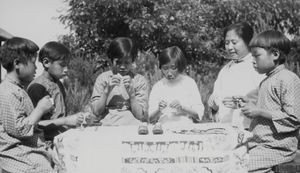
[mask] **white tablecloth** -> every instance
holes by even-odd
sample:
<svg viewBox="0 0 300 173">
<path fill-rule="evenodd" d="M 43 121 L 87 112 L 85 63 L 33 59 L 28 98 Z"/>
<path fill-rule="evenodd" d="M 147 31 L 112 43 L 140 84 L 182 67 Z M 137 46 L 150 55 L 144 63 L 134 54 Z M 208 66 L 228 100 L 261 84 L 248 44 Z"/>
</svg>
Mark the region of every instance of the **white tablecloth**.
<svg viewBox="0 0 300 173">
<path fill-rule="evenodd" d="M 152 126 L 148 126 L 149 131 L 149 135 L 138 135 L 138 126 L 108 127 L 90 127 L 83 129 L 72 129 L 56 137 L 54 143 L 60 162 L 64 166 L 61 172 L 74 173 L 84 173 L 82 172 L 93 173 L 105 172 L 114 173 L 135 173 L 139 172 L 156 173 L 164 172 L 173 173 L 193 172 L 210 173 L 240 173 L 247 172 L 246 164 L 248 159 L 246 142 L 252 135 L 248 132 L 237 129 L 225 124 L 217 124 L 213 123 L 209 124 L 197 124 L 186 127 L 164 127 L 164 135 L 152 135 Z"/>
</svg>

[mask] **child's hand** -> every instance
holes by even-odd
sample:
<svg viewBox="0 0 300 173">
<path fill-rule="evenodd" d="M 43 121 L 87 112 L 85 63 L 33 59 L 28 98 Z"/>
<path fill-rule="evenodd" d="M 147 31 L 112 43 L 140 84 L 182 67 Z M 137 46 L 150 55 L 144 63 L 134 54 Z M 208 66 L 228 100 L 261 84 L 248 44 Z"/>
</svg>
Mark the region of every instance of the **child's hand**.
<svg viewBox="0 0 300 173">
<path fill-rule="evenodd" d="M 229 108 L 236 109 L 237 109 L 236 103 L 234 101 L 233 97 L 225 97 L 222 101 L 222 102 L 224 105 L 225 106 Z"/>
<path fill-rule="evenodd" d="M 247 98 L 246 97 L 238 96 L 234 96 L 230 97 L 225 97 L 222 101 L 222 102 L 224 105 L 225 106 L 232 109 L 237 109 L 242 107 L 247 103 L 249 102 Z"/>
<path fill-rule="evenodd" d="M 219 98 L 215 95 L 212 94 L 209 98 L 207 102 L 208 106 L 212 112 L 216 112 L 214 113 L 218 112 L 219 106 L 219 104 L 217 100 L 219 100 Z"/>
<path fill-rule="evenodd" d="M 44 97 L 38 102 L 38 103 L 36 107 L 36 109 L 40 109 L 38 110 L 42 111 L 43 115 L 45 113 L 47 113 L 53 110 L 54 108 L 54 104 L 52 98 L 48 95 Z"/>
<path fill-rule="evenodd" d="M 133 86 L 131 77 L 128 75 L 126 75 L 122 77 L 122 81 L 124 85 L 129 96 L 131 96 L 135 94 L 134 92 L 134 88 Z"/>
<path fill-rule="evenodd" d="M 126 88 L 129 87 L 130 87 L 131 81 L 131 77 L 128 75 L 126 75 L 122 77 L 122 79 L 123 83 Z"/>
<path fill-rule="evenodd" d="M 81 113 L 74 114 L 67 117 L 66 118 L 66 125 L 71 126 L 80 126 L 84 120 L 84 118 L 85 118 L 83 113 L 79 112 Z"/>
<path fill-rule="evenodd" d="M 107 84 L 106 83 L 105 92 L 107 94 L 111 92 L 111 91 L 115 86 L 120 84 L 121 80 L 121 76 L 119 74 L 117 75 L 113 75 L 109 77 L 109 80 Z"/>
<path fill-rule="evenodd" d="M 170 103 L 170 107 L 173 108 L 180 110 L 182 110 L 182 106 L 178 100 L 175 100 Z"/>
<path fill-rule="evenodd" d="M 242 113 L 247 117 L 249 118 L 253 118 L 259 116 L 260 109 L 256 106 L 253 104 L 249 103 L 247 104 L 243 107 L 241 109 Z"/>
<path fill-rule="evenodd" d="M 159 105 L 159 110 L 160 112 L 165 108 L 167 107 L 167 102 L 166 102 L 162 100 L 160 101 L 158 107 Z"/>
</svg>

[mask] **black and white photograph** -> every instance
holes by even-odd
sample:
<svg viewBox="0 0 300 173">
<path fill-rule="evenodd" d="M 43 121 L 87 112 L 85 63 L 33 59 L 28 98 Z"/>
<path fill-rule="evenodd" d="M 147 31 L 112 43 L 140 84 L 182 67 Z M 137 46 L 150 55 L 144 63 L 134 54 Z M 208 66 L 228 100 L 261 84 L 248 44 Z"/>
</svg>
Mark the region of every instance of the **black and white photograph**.
<svg viewBox="0 0 300 173">
<path fill-rule="evenodd" d="M 0 0 L 0 173 L 300 173 L 300 0 Z"/>
</svg>

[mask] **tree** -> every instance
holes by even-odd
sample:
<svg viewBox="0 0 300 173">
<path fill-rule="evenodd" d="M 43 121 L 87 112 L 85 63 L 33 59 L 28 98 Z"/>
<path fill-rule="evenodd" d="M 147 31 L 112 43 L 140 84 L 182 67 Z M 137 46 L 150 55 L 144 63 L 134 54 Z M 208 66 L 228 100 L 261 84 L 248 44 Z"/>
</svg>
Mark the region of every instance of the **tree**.
<svg viewBox="0 0 300 173">
<path fill-rule="evenodd" d="M 102 57 L 111 39 L 118 36 L 129 36 L 138 42 L 140 50 L 150 50 L 156 54 L 161 49 L 173 45 L 178 45 L 186 52 L 189 62 L 196 64 L 198 73 L 205 74 L 211 67 L 204 66 L 205 62 L 213 63 L 213 66 L 222 64 L 224 61 L 222 57 L 223 40 L 222 35 L 223 28 L 233 23 L 241 21 L 247 21 L 254 27 L 255 31 L 259 32 L 266 29 L 276 29 L 294 35 L 299 35 L 299 29 L 300 21 L 299 12 L 300 6 L 298 1 L 290 0 L 270 0 L 266 1 L 256 0 L 182 0 L 68 0 L 70 8 L 67 14 L 60 16 L 60 20 L 71 29 L 72 33 L 63 37 L 63 40 L 69 44 L 74 49 L 92 55 L 88 57 Z M 105 64 L 105 60 L 101 61 L 97 61 Z"/>
</svg>

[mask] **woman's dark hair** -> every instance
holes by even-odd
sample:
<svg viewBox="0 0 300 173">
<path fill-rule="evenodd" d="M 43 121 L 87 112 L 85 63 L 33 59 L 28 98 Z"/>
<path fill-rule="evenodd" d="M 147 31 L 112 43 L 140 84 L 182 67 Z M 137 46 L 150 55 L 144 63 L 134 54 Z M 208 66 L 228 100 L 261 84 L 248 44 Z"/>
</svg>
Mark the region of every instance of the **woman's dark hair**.
<svg viewBox="0 0 300 173">
<path fill-rule="evenodd" d="M 2 65 L 7 71 L 7 72 L 11 72 L 13 70 L 14 66 L 14 62 L 17 58 L 21 63 L 25 64 L 29 61 L 34 57 L 36 57 L 39 47 L 32 41 L 28 39 L 24 38 L 17 37 L 13 37 L 13 38 L 7 40 L 3 45 L 0 50 L 0 58 Z"/>
<path fill-rule="evenodd" d="M 42 62 L 44 58 L 48 58 L 51 61 L 63 60 L 67 60 L 67 61 L 71 58 L 71 54 L 69 49 L 67 47 L 60 43 L 59 42 L 51 41 L 52 42 L 47 42 L 41 49 L 39 53 L 39 61 Z"/>
<path fill-rule="evenodd" d="M 112 61 L 115 59 L 118 59 L 129 58 L 133 61 L 134 61 L 137 55 L 137 50 L 136 46 L 132 40 L 133 39 L 131 39 L 127 37 L 118 37 L 114 39 L 109 46 L 107 53 L 108 58 Z"/>
<path fill-rule="evenodd" d="M 275 59 L 275 64 L 281 64 L 285 63 L 286 58 L 289 53 L 291 49 L 291 44 L 290 40 L 286 37 L 281 32 L 273 30 L 268 30 L 263 32 L 262 32 L 255 36 L 251 41 L 249 47 L 251 48 L 258 47 L 263 48 L 269 51 L 276 51 L 280 54 L 278 59 L 276 61 Z"/>
<path fill-rule="evenodd" d="M 186 60 L 185 56 L 183 52 L 180 48 L 176 46 L 172 46 L 162 50 L 158 57 L 159 63 L 159 68 L 161 69 L 162 66 L 168 63 L 172 60 L 175 60 L 176 67 L 177 67 L 179 72 L 183 72 L 185 70 L 186 66 Z"/>
<path fill-rule="evenodd" d="M 241 23 L 236 23 L 229 26 L 225 28 L 223 35 L 223 38 L 227 37 L 226 36 L 227 32 L 231 31 L 235 31 L 238 36 L 244 41 L 247 46 L 248 46 L 252 38 L 254 33 L 253 29 L 248 23 L 244 22 L 239 22 Z"/>
</svg>

